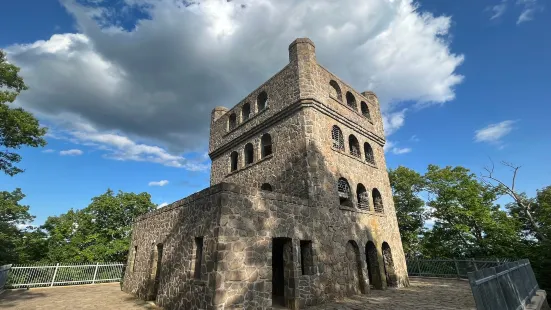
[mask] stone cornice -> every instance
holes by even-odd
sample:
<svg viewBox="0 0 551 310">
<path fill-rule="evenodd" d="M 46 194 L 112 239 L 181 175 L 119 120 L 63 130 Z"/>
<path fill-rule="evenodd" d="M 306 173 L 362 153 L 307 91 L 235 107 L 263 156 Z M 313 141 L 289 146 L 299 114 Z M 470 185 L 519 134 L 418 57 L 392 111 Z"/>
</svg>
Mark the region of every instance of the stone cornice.
<svg viewBox="0 0 551 310">
<path fill-rule="evenodd" d="M 385 138 L 367 130 L 349 118 L 328 107 L 314 98 L 304 98 L 298 100 L 275 114 L 271 116 L 264 121 L 232 140 L 220 146 L 215 150 L 209 153 L 210 158 L 212 160 L 229 151 L 238 145 L 248 140 L 252 137 L 264 131 L 268 128 L 284 120 L 289 116 L 302 109 L 307 108 L 313 108 L 343 124 L 367 137 L 381 146 L 384 146 L 385 142 Z"/>
</svg>

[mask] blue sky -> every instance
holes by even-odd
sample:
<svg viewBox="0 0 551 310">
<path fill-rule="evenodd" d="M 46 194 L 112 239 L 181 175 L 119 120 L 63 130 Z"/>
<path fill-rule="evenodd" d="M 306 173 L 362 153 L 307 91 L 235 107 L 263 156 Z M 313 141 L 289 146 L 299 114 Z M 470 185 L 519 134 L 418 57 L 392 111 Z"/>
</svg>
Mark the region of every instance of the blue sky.
<svg viewBox="0 0 551 310">
<path fill-rule="evenodd" d="M 343 1 L 337 7 L 330 1 L 273 1 L 270 8 L 257 1 L 212 1 L 200 6 L 174 6 L 176 2 L 160 0 L 94 1 L 20 0 L 4 3 L 0 15 L 0 48 L 7 50 L 9 60 L 22 68 L 21 72 L 30 89 L 19 97 L 15 104 L 30 110 L 49 128 L 48 147 L 40 149 L 25 148 L 21 150 L 25 172 L 13 177 L 0 175 L 2 191 L 21 187 L 36 219 L 35 224 L 41 224 L 48 216 L 86 207 L 92 198 L 110 189 L 137 192 L 148 191 L 156 204 L 173 202 L 209 185 L 209 162 L 206 156 L 210 110 L 219 104 L 230 107 L 284 66 L 287 60 L 287 45 L 296 37 L 308 36 L 315 41 L 319 62 L 359 90 L 374 90 L 380 97 L 386 120 L 388 167 L 402 165 L 424 172 L 428 164 L 466 166 L 479 175 L 491 156 L 496 163 L 497 175 L 507 180 L 511 173 L 498 162 L 504 159 L 521 166 L 516 186 L 531 195 L 538 189 L 551 184 L 551 126 L 548 120 L 551 109 L 551 16 L 548 3 L 542 0 L 468 1 Z M 298 21 L 291 28 L 282 16 Z"/>
</svg>

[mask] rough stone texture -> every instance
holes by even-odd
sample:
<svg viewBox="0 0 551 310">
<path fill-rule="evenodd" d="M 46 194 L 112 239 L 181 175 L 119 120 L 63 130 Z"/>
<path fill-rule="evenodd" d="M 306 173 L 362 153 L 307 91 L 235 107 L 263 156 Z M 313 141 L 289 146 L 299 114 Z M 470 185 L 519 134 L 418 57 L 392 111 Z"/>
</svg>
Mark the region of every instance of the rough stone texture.
<svg viewBox="0 0 551 310">
<path fill-rule="evenodd" d="M 214 108 L 211 119 L 210 156 L 212 160 L 211 187 L 184 199 L 139 218 L 134 226 L 124 290 L 143 298 L 155 299 L 165 309 L 271 309 L 277 302 L 293 310 L 357 294 L 368 294 L 371 289 L 386 289 L 388 285 L 403 287 L 409 285 L 406 266 L 383 152 L 384 138 L 381 115 L 376 96 L 371 92 L 358 93 L 316 62 L 314 45 L 309 39 L 298 39 L 290 45 L 288 65 L 232 109 Z M 345 178 L 351 187 L 350 200 L 342 206 L 337 189 L 338 178 Z M 197 237 L 204 237 L 200 280 L 194 277 Z M 334 149 L 331 133 L 333 125 L 338 125 L 344 136 L 345 150 Z M 358 209 L 357 187 L 360 183 L 368 190 L 369 208 Z M 261 158 L 261 137 L 267 133 L 271 134 L 273 154 Z M 354 135 L 360 144 L 361 157 L 350 155 L 349 135 Z M 384 212 L 375 212 L 372 193 L 375 188 L 381 195 Z M 256 98 L 262 91 L 268 94 L 267 108 L 257 110 Z M 245 146 L 252 142 L 254 151 L 253 162 L 245 166 Z M 375 164 L 369 164 L 363 151 L 366 141 L 372 147 Z M 252 115 L 244 122 L 240 111 L 245 103 L 250 103 Z M 231 172 L 230 166 L 232 151 L 239 154 L 238 170 Z M 228 129 L 229 116 L 234 112 L 237 117 L 237 128 Z M 356 99 L 355 110 L 346 103 L 348 91 Z M 369 108 L 369 119 L 361 113 L 362 100 Z M 263 183 L 270 183 L 273 192 L 259 190 Z M 330 86 L 336 83 L 340 89 L 340 95 Z M 301 241 L 309 247 L 301 250 Z"/>
</svg>

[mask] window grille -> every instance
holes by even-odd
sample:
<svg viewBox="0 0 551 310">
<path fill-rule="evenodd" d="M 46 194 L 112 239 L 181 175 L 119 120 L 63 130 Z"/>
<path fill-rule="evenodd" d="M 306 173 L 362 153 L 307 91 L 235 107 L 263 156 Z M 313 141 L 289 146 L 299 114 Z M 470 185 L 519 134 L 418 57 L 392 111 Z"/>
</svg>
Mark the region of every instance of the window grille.
<svg viewBox="0 0 551 310">
<path fill-rule="evenodd" d="M 350 135 L 349 138 L 349 144 L 350 154 L 357 157 L 361 157 L 361 154 L 359 145 L 358 141 L 354 135 Z"/>
<path fill-rule="evenodd" d="M 346 199 L 348 199 L 350 196 L 350 188 L 348 183 L 345 178 L 341 178 L 338 182 L 338 192 L 339 198 Z"/>
<path fill-rule="evenodd" d="M 358 184 L 357 192 L 358 208 L 363 209 L 369 209 L 369 196 L 365 188 L 362 184 Z"/>
<path fill-rule="evenodd" d="M 373 193 L 372 193 L 374 209 L 375 212 L 383 213 L 384 211 L 383 203 L 382 198 L 380 193 L 377 189 L 373 189 Z"/>
<path fill-rule="evenodd" d="M 332 135 L 333 147 L 338 149 L 339 150 L 344 151 L 344 140 L 342 132 L 338 126 L 333 126 L 332 131 Z"/>
<path fill-rule="evenodd" d="M 373 151 L 369 143 L 366 142 L 364 145 L 364 149 L 365 157 L 366 161 L 372 164 L 375 164 L 375 160 L 374 156 Z"/>
</svg>

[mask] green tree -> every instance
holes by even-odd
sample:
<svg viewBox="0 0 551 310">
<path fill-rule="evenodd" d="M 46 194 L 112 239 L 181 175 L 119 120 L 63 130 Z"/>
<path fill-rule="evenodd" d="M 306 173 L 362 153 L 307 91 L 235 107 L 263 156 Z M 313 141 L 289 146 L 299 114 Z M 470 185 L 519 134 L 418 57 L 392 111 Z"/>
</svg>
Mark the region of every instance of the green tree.
<svg viewBox="0 0 551 310">
<path fill-rule="evenodd" d="M 11 192 L 5 191 L 0 192 L 0 265 L 19 262 L 19 254 L 18 247 L 21 243 L 23 235 L 22 231 L 18 227 L 18 225 L 23 225 L 33 220 L 35 218 L 29 212 L 29 207 L 19 203 L 25 197 L 20 188 L 18 188 Z"/>
<path fill-rule="evenodd" d="M 48 254 L 50 261 L 61 262 L 125 261 L 129 246 L 132 223 L 138 216 L 153 210 L 157 207 L 151 201 L 151 196 L 145 192 L 138 194 L 119 191 L 116 195 L 109 189 L 102 195 L 92 198 L 91 204 L 82 210 L 72 210 L 57 217 L 49 217 L 43 227 L 49 234 L 48 244 L 50 249 Z"/>
<path fill-rule="evenodd" d="M 419 196 L 420 192 L 424 190 L 425 180 L 423 176 L 417 172 L 406 167 L 400 166 L 393 170 L 389 168 L 389 176 L 393 194 L 393 198 L 397 216 L 404 252 L 408 256 L 414 256 L 419 254 L 420 246 L 420 238 L 424 230 L 424 224 L 427 217 L 425 209 L 425 202 Z"/>
<path fill-rule="evenodd" d="M 431 209 L 431 216 L 436 219 L 433 229 L 426 233 L 423 240 L 423 251 L 427 256 L 440 257 L 486 257 L 490 256 L 505 257 L 516 256 L 515 251 L 521 243 L 519 222 L 510 216 L 495 203 L 496 199 L 503 193 L 501 188 L 490 186 L 481 182 L 467 169 L 463 167 L 449 167 L 441 168 L 435 165 L 429 165 L 428 170 L 425 176 L 427 183 L 426 188 L 429 194 L 430 198 L 427 204 Z"/>
<path fill-rule="evenodd" d="M 22 91 L 28 89 L 23 80 L 18 74 L 20 69 L 12 64 L 8 63 L 4 52 L 0 49 L 0 146 L 4 149 L 0 151 L 0 170 L 11 176 L 24 171 L 15 165 L 21 161 L 21 156 L 9 149 L 18 149 L 24 145 L 33 147 L 46 146 L 46 141 L 42 138 L 46 133 L 46 128 L 41 127 L 37 119 L 30 113 L 20 108 L 10 108 L 7 103 L 12 103 L 20 93 Z"/>
</svg>

